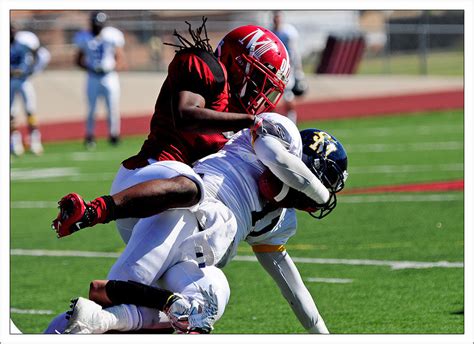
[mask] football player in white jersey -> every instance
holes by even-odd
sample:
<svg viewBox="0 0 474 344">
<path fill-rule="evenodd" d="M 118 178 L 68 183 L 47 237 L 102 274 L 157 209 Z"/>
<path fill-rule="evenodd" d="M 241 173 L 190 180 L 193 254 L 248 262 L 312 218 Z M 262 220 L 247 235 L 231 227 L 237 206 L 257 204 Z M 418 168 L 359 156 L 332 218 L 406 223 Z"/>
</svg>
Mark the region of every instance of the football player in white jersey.
<svg viewBox="0 0 474 344">
<path fill-rule="evenodd" d="M 295 211 L 291 207 L 307 211 L 319 218 L 326 216 L 336 205 L 336 193 L 343 189 L 347 173 L 347 157 L 343 147 L 333 136 L 314 128 L 300 132 L 288 118 L 272 113 L 257 115 L 257 121 L 252 130 L 245 129 L 234 135 L 221 151 L 199 161 L 194 168 L 194 180 L 201 193 L 201 201 L 192 209 L 174 209 L 139 220 L 133 228 L 124 251 L 109 272 L 108 280 L 135 281 L 152 287 L 172 267 L 185 261 L 196 260 L 204 266 L 225 266 L 235 255 L 238 244 L 244 240 L 251 245 L 259 261 L 276 282 L 298 318 L 309 333 L 329 333 L 310 294 L 304 285 L 297 269 L 284 247 L 285 243 L 296 231 Z M 97 332 L 119 328 L 90 320 L 100 318 L 101 307 L 85 306 L 81 302 L 81 307 L 74 307 L 69 328 L 76 329 L 71 332 Z M 96 301 L 107 300 L 106 280 L 95 285 L 91 293 Z M 143 315 L 132 317 L 122 317 L 122 322 L 128 322 L 126 328 L 140 328 L 134 319 L 143 319 Z M 221 290 L 217 281 L 210 284 Z M 227 302 L 216 302 L 221 308 Z M 180 172 L 177 167 L 174 172 L 178 176 Z M 130 310 L 126 304 L 119 306 Z"/>
<path fill-rule="evenodd" d="M 120 88 L 118 75 L 116 71 L 125 68 L 125 62 L 123 50 L 125 42 L 123 33 L 114 27 L 106 26 L 107 20 L 107 15 L 103 12 L 92 12 L 90 19 L 90 31 L 82 31 L 77 33 L 74 39 L 75 43 L 79 50 L 76 56 L 76 64 L 83 69 L 87 71 L 87 89 L 88 111 L 87 115 L 85 145 L 87 149 L 93 149 L 95 146 L 95 116 L 97 101 L 99 97 L 103 97 L 106 105 L 109 131 L 109 141 L 112 145 L 116 145 L 119 141 L 120 137 L 120 115 L 119 108 Z"/>
<path fill-rule="evenodd" d="M 30 80 L 31 76 L 45 69 L 50 60 L 50 54 L 47 49 L 40 45 L 40 41 L 34 33 L 27 31 L 17 31 L 14 25 L 10 25 L 10 129 L 10 147 L 11 153 L 18 156 L 24 153 L 24 147 L 21 133 L 17 129 L 15 121 L 15 112 L 13 106 L 16 95 L 20 95 L 23 102 L 25 111 L 27 115 L 27 120 L 29 136 L 29 148 L 32 153 L 38 155 L 42 154 L 43 148 L 41 141 L 41 135 L 38 128 L 37 119 L 35 115 L 36 109 L 36 93 Z"/>
</svg>

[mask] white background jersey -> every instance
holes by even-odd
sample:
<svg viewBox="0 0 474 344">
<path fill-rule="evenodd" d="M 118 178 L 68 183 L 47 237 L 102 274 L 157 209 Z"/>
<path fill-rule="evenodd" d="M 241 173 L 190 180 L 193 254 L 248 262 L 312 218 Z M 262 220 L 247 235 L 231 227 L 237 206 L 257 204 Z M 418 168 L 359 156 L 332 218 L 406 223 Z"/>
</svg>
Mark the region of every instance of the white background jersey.
<svg viewBox="0 0 474 344">
<path fill-rule="evenodd" d="M 244 129 L 234 135 L 226 145 L 218 152 L 200 160 L 193 169 L 203 177 L 206 191 L 210 197 L 215 197 L 226 205 L 232 211 L 236 218 L 238 227 L 236 236 L 232 246 L 226 257 L 226 262 L 236 254 L 237 246 L 242 240 L 246 240 L 251 244 L 263 243 L 268 244 L 284 244 L 289 237 L 294 234 L 294 229 L 296 225 L 292 220 L 290 226 L 281 216 L 284 212 L 281 208 L 267 212 L 266 203 L 260 196 L 258 189 L 258 179 L 266 168 L 256 155 L 252 145 L 252 134 L 250 129 Z M 266 113 L 259 116 L 263 119 L 263 124 L 257 131 L 256 135 L 270 135 L 277 138 L 288 152 L 301 158 L 302 152 L 301 137 L 297 128 L 288 118 L 274 113 Z M 273 237 L 276 241 L 272 242 Z"/>
<path fill-rule="evenodd" d="M 116 61 L 115 57 L 116 49 L 124 46 L 125 42 L 123 33 L 118 29 L 111 27 L 106 27 L 101 30 L 100 34 L 94 37 L 90 32 L 80 32 L 76 35 L 74 40 L 76 45 L 82 50 L 85 56 L 87 67 L 91 70 L 109 72 L 115 70 Z"/>
</svg>

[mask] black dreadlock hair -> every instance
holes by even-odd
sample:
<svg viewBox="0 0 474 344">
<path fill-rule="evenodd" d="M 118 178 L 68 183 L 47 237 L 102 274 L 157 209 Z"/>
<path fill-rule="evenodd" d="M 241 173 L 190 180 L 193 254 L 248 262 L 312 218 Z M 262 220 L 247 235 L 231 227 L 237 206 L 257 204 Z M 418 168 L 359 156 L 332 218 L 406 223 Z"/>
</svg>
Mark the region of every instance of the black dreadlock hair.
<svg viewBox="0 0 474 344">
<path fill-rule="evenodd" d="M 187 21 L 184 22 L 188 25 L 188 31 L 193 41 L 193 43 L 188 40 L 180 34 L 175 30 L 174 31 L 173 35 L 179 40 L 180 44 L 166 43 L 163 44 L 167 45 L 172 46 L 179 48 L 176 52 L 185 49 L 194 48 L 198 48 L 206 51 L 213 54 L 213 49 L 209 42 L 209 38 L 208 38 L 206 26 L 207 18 L 203 16 L 202 18 L 202 22 L 201 26 L 194 30 L 192 29 L 191 24 Z M 204 38 L 201 37 L 201 35 L 204 31 Z"/>
</svg>

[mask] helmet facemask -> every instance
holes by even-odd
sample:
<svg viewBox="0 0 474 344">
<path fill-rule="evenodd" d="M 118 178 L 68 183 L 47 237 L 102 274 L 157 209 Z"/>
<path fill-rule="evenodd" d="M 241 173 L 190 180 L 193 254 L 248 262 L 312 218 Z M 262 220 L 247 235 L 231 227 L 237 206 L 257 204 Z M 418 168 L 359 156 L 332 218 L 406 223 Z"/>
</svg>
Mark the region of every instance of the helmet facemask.
<svg viewBox="0 0 474 344">
<path fill-rule="evenodd" d="M 307 155 L 303 154 L 303 160 L 312 172 L 323 184 L 328 190 L 330 194 L 328 202 L 323 205 L 319 205 L 313 209 L 305 209 L 313 218 L 321 219 L 329 214 L 337 205 L 337 200 L 336 193 L 341 191 L 344 187 L 348 175 L 346 171 L 342 171 L 340 167 L 331 159 L 319 157 L 318 158 L 314 158 Z"/>
<path fill-rule="evenodd" d="M 283 93 L 286 83 L 277 76 L 270 65 L 266 66 L 253 57 L 243 54 L 236 58 L 236 65 L 242 70 L 243 80 L 236 81 L 235 89 L 231 91 L 247 114 L 257 114 L 274 109 L 281 97 Z"/>
</svg>

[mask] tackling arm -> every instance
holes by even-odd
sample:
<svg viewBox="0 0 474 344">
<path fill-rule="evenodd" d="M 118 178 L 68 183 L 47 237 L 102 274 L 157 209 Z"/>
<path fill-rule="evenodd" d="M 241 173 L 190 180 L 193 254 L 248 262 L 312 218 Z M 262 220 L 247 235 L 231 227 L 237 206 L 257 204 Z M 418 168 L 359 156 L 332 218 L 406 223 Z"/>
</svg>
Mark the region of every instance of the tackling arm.
<svg viewBox="0 0 474 344">
<path fill-rule="evenodd" d="M 283 246 L 259 245 L 253 247 L 257 259 L 278 285 L 283 295 L 290 305 L 294 313 L 300 322 L 309 333 L 313 333 L 328 334 L 329 332 L 309 292 L 305 286 L 302 280 L 299 272 L 291 258 L 286 251 Z"/>
<path fill-rule="evenodd" d="M 283 183 L 296 190 L 300 191 L 319 204 L 324 204 L 328 202 L 330 195 L 328 190 L 321 182 L 308 168 L 301 159 L 287 151 L 279 139 L 269 135 L 255 137 L 254 145 L 254 149 L 257 156 L 262 163 L 270 169 L 272 173 L 280 179 Z"/>
<path fill-rule="evenodd" d="M 179 127 L 181 130 L 194 131 L 198 130 L 202 133 L 219 133 L 227 131 L 237 131 L 244 128 L 250 127 L 254 121 L 254 115 L 241 113 L 223 112 L 216 111 L 205 107 L 205 100 L 202 95 L 188 91 L 181 91 L 178 95 L 177 105 L 174 117 L 175 126 Z"/>
</svg>

